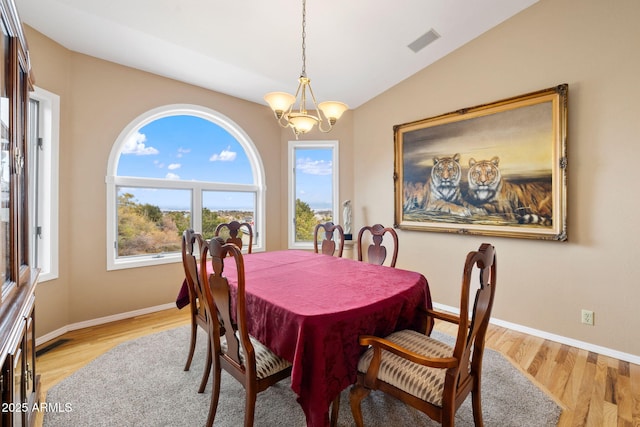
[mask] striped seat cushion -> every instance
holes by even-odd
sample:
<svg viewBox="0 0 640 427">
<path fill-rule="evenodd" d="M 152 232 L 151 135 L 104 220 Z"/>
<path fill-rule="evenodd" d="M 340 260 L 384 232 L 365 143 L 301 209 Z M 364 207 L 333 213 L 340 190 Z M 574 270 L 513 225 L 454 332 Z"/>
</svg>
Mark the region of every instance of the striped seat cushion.
<svg viewBox="0 0 640 427">
<path fill-rule="evenodd" d="M 249 336 L 254 348 L 256 357 L 256 366 L 257 378 L 260 379 L 268 377 L 291 366 L 291 363 L 284 359 L 278 356 L 252 336 Z M 221 349 L 224 354 L 228 351 L 227 342 L 225 337 L 221 337 Z M 240 347 L 240 357 L 243 364 L 244 364 L 244 352 L 241 345 Z"/>
<path fill-rule="evenodd" d="M 442 395 L 446 369 L 438 369 L 420 365 L 382 349 L 381 364 L 378 375 L 378 379 L 421 399 L 442 407 Z M 424 334 L 411 330 L 402 330 L 391 334 L 385 338 L 398 345 L 422 355 L 429 357 L 451 357 L 453 353 L 453 348 Z M 369 348 L 359 360 L 358 371 L 365 374 L 373 357 L 373 349 Z"/>
</svg>

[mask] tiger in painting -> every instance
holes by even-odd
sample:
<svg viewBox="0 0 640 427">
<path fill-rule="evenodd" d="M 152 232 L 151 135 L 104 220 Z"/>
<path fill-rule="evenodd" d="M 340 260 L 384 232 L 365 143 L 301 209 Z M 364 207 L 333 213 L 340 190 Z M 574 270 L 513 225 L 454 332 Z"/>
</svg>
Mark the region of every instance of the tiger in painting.
<svg viewBox="0 0 640 427">
<path fill-rule="evenodd" d="M 502 215 L 509 220 L 515 220 L 519 223 L 533 223 L 548 226 L 552 224 L 552 210 L 551 187 L 550 183 L 541 182 L 513 183 L 504 180 L 499 167 L 499 157 L 494 157 L 490 160 L 483 160 L 477 161 L 473 158 L 469 160 L 467 201 L 476 206 L 483 209 L 489 214 L 497 214 Z"/>
<path fill-rule="evenodd" d="M 451 157 L 434 157 L 430 176 L 425 187 L 425 191 L 423 199 L 423 207 L 426 211 L 437 212 L 445 212 L 460 216 L 470 216 L 475 209 L 463 200 L 460 188 L 460 183 L 462 176 L 462 170 L 459 162 L 460 158 L 460 154 L 456 153 Z"/>
</svg>

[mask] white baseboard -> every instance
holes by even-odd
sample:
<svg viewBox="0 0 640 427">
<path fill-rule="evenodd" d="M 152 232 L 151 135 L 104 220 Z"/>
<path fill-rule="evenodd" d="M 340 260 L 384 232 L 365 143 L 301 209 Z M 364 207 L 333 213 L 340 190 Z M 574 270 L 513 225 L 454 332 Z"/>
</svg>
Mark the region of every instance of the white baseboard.
<svg viewBox="0 0 640 427">
<path fill-rule="evenodd" d="M 38 346 L 54 339 L 62 335 L 67 332 L 93 326 L 95 326 L 142 315 L 164 310 L 176 307 L 174 302 L 161 305 L 113 315 L 67 325 L 40 337 L 36 337 L 36 346 Z"/>
<path fill-rule="evenodd" d="M 494 318 L 491 318 L 490 323 L 509 329 L 574 347 L 611 357 L 621 360 L 640 365 L 640 356 L 630 354 L 566 337 L 531 328 L 513 323 Z M 168 303 L 166 304 L 142 309 L 71 324 L 42 336 L 36 339 L 36 346 L 40 345 L 56 338 L 67 332 L 88 327 L 94 326 L 138 316 L 168 309 L 175 307 L 175 303 Z M 458 308 L 437 303 L 433 303 L 434 307 L 440 310 L 447 311 L 452 313 L 459 314 Z"/>
<path fill-rule="evenodd" d="M 611 357 L 621 360 L 636 364 L 640 364 L 640 356 L 622 352 L 608 348 L 577 340 L 516 324 L 498 319 L 491 318 L 490 323 L 512 330 L 563 344 Z M 440 310 L 459 314 L 459 308 L 448 306 L 436 303 L 433 303 L 434 307 Z"/>
</svg>

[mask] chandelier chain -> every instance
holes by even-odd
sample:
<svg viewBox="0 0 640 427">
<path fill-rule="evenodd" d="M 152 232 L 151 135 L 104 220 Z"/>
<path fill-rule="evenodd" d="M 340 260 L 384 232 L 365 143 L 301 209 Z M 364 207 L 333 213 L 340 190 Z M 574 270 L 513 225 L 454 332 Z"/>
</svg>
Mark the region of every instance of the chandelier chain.
<svg viewBox="0 0 640 427">
<path fill-rule="evenodd" d="M 310 80 L 306 74 L 306 0 L 302 0 L 302 68 L 295 95 L 282 92 L 272 92 L 265 95 L 265 99 L 273 111 L 278 122 L 283 128 L 291 128 L 296 138 L 300 135 L 311 131 L 316 125 L 319 131 L 325 133 L 331 131 L 335 123 L 348 108 L 346 104 L 334 101 L 326 101 L 318 104 L 310 84 Z M 307 107 L 307 95 L 309 95 L 309 107 L 314 111 L 308 112 Z M 297 100 L 299 105 L 295 110 Z"/>
<path fill-rule="evenodd" d="M 306 37 L 306 0 L 303 0 L 302 3 L 302 58 L 302 66 L 301 77 L 306 77 L 306 41 L 305 43 Z"/>
</svg>

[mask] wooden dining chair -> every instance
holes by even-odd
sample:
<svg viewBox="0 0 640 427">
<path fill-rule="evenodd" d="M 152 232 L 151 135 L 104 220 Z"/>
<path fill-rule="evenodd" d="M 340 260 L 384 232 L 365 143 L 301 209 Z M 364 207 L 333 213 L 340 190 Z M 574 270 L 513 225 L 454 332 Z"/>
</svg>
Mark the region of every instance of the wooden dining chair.
<svg viewBox="0 0 640 427">
<path fill-rule="evenodd" d="M 340 225 L 336 225 L 332 222 L 323 223 L 317 224 L 314 230 L 314 249 L 315 253 L 320 253 L 331 256 L 335 255 L 337 249 L 337 256 L 342 257 L 344 246 L 344 233 L 343 229 Z M 336 235 L 339 241 L 337 243 L 335 239 Z M 320 235 L 322 229 L 323 236 Z"/>
<path fill-rule="evenodd" d="M 373 264 L 383 265 L 387 257 L 387 248 L 383 243 L 385 235 L 390 236 L 393 244 L 391 260 L 389 264 L 390 267 L 395 267 L 398 255 L 398 237 L 396 231 L 392 228 L 384 226 L 380 224 L 376 224 L 372 226 L 365 226 L 360 229 L 357 240 L 358 260 L 363 262 L 364 256 L 363 251 L 367 243 L 371 240 L 373 242 L 367 246 L 367 256 L 366 261 Z"/>
<path fill-rule="evenodd" d="M 222 223 L 217 226 L 215 232 L 215 236 L 221 236 L 225 238 L 227 243 L 232 243 L 239 247 L 242 251 L 244 245 L 243 236 L 248 236 L 247 253 L 252 253 L 253 237 L 253 230 L 251 225 L 247 222 L 241 223 L 237 221 L 232 221 L 228 223 Z"/>
<path fill-rule="evenodd" d="M 204 296 L 197 268 L 198 263 L 196 255 L 201 250 L 203 239 L 200 233 L 195 232 L 191 229 L 188 229 L 183 232 L 182 239 L 182 259 L 189 296 L 189 301 L 191 317 L 191 329 L 189 350 L 187 360 L 184 369 L 187 372 L 190 368 L 196 345 L 198 327 L 200 327 L 206 332 L 209 327 L 207 319 L 207 315 L 203 304 Z M 208 366 L 212 365 L 210 361 L 205 364 L 205 369 L 198 392 L 203 393 L 207 383 L 209 375 Z M 208 347 L 212 344 L 208 341 Z"/>
<path fill-rule="evenodd" d="M 481 402 L 481 385 L 482 363 L 487 328 L 495 295 L 496 275 L 496 254 L 494 246 L 484 243 L 479 249 L 468 254 L 465 262 L 461 289 L 460 316 L 428 309 L 426 314 L 432 319 L 438 319 L 459 325 L 456 340 L 453 347 L 421 333 L 411 330 L 401 330 L 383 338 L 371 336 L 360 336 L 360 344 L 369 347 L 359 360 L 357 380 L 350 392 L 350 404 L 355 422 L 358 427 L 364 426 L 360 402 L 373 390 L 380 390 L 421 411 L 444 426 L 454 426 L 456 412 L 470 392 L 475 426 L 483 426 Z M 469 306 L 472 278 L 477 278 L 478 283 L 471 313 Z"/>
<path fill-rule="evenodd" d="M 227 243 L 220 237 L 215 237 L 202 245 L 200 272 L 201 281 L 210 286 L 204 286 L 205 308 L 209 322 L 209 339 L 212 344 L 210 351 L 212 362 L 213 387 L 206 426 L 213 426 L 219 398 L 222 368 L 245 387 L 244 427 L 253 426 L 257 394 L 291 375 L 291 363 L 279 357 L 248 333 L 245 287 L 245 279 L 243 255 L 235 244 Z M 232 290 L 227 279 L 223 274 L 227 262 L 227 273 L 231 268 L 235 269 L 237 280 L 237 287 L 234 301 Z M 210 269 L 206 267 L 210 256 Z M 232 256 L 235 263 L 230 262 Z"/>
</svg>

